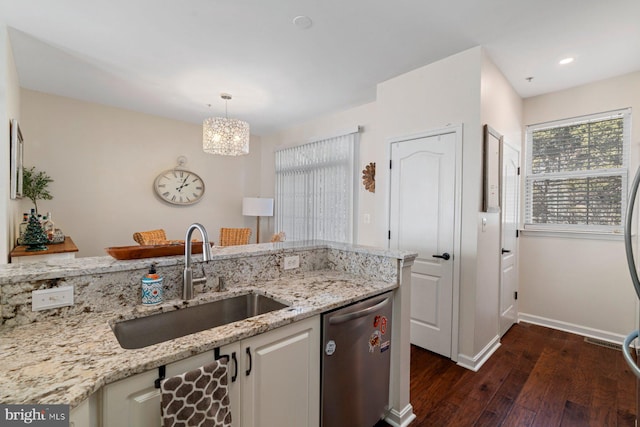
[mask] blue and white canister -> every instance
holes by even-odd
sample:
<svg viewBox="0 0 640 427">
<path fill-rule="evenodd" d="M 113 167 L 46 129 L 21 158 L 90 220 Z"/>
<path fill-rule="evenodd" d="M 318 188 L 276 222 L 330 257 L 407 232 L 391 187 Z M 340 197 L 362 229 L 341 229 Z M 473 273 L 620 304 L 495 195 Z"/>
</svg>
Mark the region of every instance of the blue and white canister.
<svg viewBox="0 0 640 427">
<path fill-rule="evenodd" d="M 159 278 L 155 279 L 146 277 L 142 279 L 142 305 L 155 305 L 163 302 L 163 278 Z"/>
</svg>

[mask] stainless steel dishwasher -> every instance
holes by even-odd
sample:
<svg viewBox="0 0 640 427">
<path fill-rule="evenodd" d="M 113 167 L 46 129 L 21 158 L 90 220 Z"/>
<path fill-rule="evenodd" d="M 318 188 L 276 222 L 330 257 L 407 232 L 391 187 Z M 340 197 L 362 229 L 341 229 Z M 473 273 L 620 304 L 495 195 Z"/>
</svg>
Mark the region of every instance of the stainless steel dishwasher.
<svg viewBox="0 0 640 427">
<path fill-rule="evenodd" d="M 321 406 L 321 426 L 326 427 L 372 427 L 385 415 L 389 402 L 391 324 L 393 293 L 389 292 L 324 314 L 322 325 Z"/>
</svg>

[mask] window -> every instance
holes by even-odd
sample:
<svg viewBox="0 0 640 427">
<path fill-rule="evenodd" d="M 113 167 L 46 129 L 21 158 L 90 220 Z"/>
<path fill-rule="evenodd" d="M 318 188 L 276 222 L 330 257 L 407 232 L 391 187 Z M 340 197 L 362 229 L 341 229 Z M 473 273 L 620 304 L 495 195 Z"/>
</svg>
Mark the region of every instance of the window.
<svg viewBox="0 0 640 427">
<path fill-rule="evenodd" d="M 276 152 L 276 207 L 275 230 L 285 232 L 287 240 L 325 240 L 352 243 L 354 239 L 354 214 L 355 208 L 354 199 L 356 182 L 355 169 L 357 153 L 358 132 L 348 134 L 281 150 Z"/>
<path fill-rule="evenodd" d="M 525 229 L 564 231 L 584 231 L 617 233 L 622 231 L 626 204 L 630 131 L 630 109 L 617 111 L 528 126 L 526 132 L 527 155 L 526 176 Z"/>
</svg>

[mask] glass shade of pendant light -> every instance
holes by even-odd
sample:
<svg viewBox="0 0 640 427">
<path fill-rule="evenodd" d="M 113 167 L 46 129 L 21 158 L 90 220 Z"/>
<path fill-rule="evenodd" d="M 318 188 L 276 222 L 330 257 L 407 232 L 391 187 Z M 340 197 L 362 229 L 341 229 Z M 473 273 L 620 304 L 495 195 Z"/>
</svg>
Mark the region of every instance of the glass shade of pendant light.
<svg viewBox="0 0 640 427">
<path fill-rule="evenodd" d="M 250 128 L 247 122 L 236 119 L 229 119 L 227 112 L 227 102 L 232 98 L 231 95 L 223 93 L 220 97 L 225 100 L 225 118 L 220 117 L 206 118 L 203 122 L 203 150 L 208 153 L 213 154 L 229 156 L 234 156 L 249 154 Z"/>
</svg>

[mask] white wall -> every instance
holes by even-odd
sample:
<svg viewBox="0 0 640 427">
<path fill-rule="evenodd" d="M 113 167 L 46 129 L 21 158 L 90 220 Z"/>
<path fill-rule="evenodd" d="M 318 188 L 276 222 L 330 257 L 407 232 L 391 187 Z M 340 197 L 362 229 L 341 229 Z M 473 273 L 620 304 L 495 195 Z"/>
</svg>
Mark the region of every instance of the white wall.
<svg viewBox="0 0 640 427">
<path fill-rule="evenodd" d="M 323 117 L 263 138 L 265 156 L 263 160 L 263 193 L 273 190 L 273 149 L 307 142 L 314 137 L 326 135 L 357 124 L 365 126 L 361 138 L 360 161 L 361 169 L 370 162 L 376 162 L 376 193 L 368 193 L 360 186 L 360 208 L 358 213 L 359 243 L 384 247 L 388 247 L 389 177 L 390 139 L 455 125 L 463 124 L 463 174 L 462 263 L 459 352 L 472 360 L 498 333 L 497 280 L 499 260 L 495 254 L 489 259 L 478 262 L 478 244 L 499 246 L 499 223 L 495 214 L 489 231 L 482 236 L 478 236 L 478 219 L 481 208 L 482 174 L 482 118 L 486 117 L 495 127 L 519 142 L 522 102 L 497 69 L 477 47 L 378 84 L 376 102 Z M 364 224 L 364 215 L 369 215 L 372 223 Z"/>
<path fill-rule="evenodd" d="M 0 176 L 0 225 L 3 231 L 0 246 L 0 264 L 7 263 L 11 245 L 11 237 L 10 232 L 11 228 L 10 211 L 10 181 L 8 172 L 10 165 L 9 149 L 0 150 L 0 162 L 3 172 Z M 10 118 L 7 109 L 7 74 L 9 66 L 9 56 L 8 52 L 10 48 L 6 26 L 0 23 L 0 59 L 3 63 L 0 67 L 0 143 L 4 147 L 9 147 L 9 122 Z"/>
<path fill-rule="evenodd" d="M 135 245 L 131 235 L 136 231 L 164 228 L 169 239 L 182 239 L 189 224 L 199 222 L 206 226 L 211 240 L 217 241 L 219 227 L 255 226 L 255 218 L 244 218 L 241 214 L 241 200 L 244 195 L 259 195 L 254 186 L 260 173 L 260 138 L 252 138 L 249 156 L 233 157 L 214 156 L 202 152 L 202 126 L 27 90 L 23 90 L 21 127 L 25 141 L 25 166 L 46 171 L 55 181 L 49 186 L 54 200 L 38 202 L 40 213 L 51 211 L 56 225 L 73 238 L 79 249 L 79 256 L 106 255 L 104 247 Z M 200 175 L 205 183 L 206 192 L 202 201 L 195 205 L 178 207 L 161 202 L 153 192 L 152 185 L 157 173 L 175 166 L 179 155 L 187 156 L 186 168 Z M 22 208 L 26 211 L 33 206 L 28 199 L 22 199 Z"/>
<path fill-rule="evenodd" d="M 636 327 L 636 297 L 633 291 L 627 268 L 623 242 L 621 238 L 614 240 L 601 240 L 585 238 L 542 237 L 533 233 L 524 233 L 520 239 L 520 318 L 610 340 L 619 340 Z M 640 71 L 630 74 L 605 80 L 559 92 L 526 99 L 524 103 L 524 116 L 526 125 L 617 109 L 631 107 L 636 117 L 640 109 Z M 633 120 L 631 143 L 631 180 L 639 163 L 638 158 L 640 151 L 640 127 L 635 116 Z"/>
<path fill-rule="evenodd" d="M 360 125 L 363 129 L 360 135 L 360 143 L 359 164 L 361 170 L 370 162 L 377 162 L 376 169 L 376 193 L 367 192 L 361 182 L 361 175 L 358 175 L 359 184 L 358 199 L 358 244 L 386 247 L 386 240 L 380 239 L 378 229 L 387 225 L 380 225 L 378 221 L 383 221 L 384 217 L 380 218 L 375 208 L 375 201 L 382 194 L 379 187 L 384 166 L 375 155 L 376 148 L 379 143 L 379 128 L 376 103 L 374 102 L 343 111 L 330 114 L 300 125 L 294 126 L 277 133 L 262 137 L 262 145 L 263 149 L 261 191 L 263 195 L 272 197 L 275 190 L 275 151 L 287 147 L 299 145 L 346 131 Z M 365 213 L 370 215 L 370 222 L 365 224 L 364 217 Z M 272 222 L 270 232 L 274 231 Z"/>
<path fill-rule="evenodd" d="M 482 49 L 478 47 L 466 51 L 384 82 L 378 85 L 378 105 L 380 120 L 383 125 L 378 153 L 381 158 L 388 159 L 389 155 L 388 139 L 445 127 L 449 125 L 463 125 L 462 227 L 459 258 L 461 267 L 460 278 L 460 304 L 458 352 L 464 358 L 472 359 L 477 352 L 475 343 L 476 304 L 477 213 L 480 209 L 481 201 L 482 138 L 480 110 L 480 90 Z M 384 227 L 380 231 L 384 236 L 388 221 L 388 169 L 381 173 L 381 195 L 377 204 L 377 211 L 384 216 Z"/>
<path fill-rule="evenodd" d="M 473 325 L 475 329 L 475 353 L 482 351 L 482 346 L 499 337 L 500 329 L 499 319 L 501 244 L 501 217 L 500 213 L 479 212 L 476 223 L 478 240 L 477 251 L 477 276 L 475 305 L 476 309 L 476 314 Z M 504 142 L 520 148 L 521 142 L 523 115 L 523 102 L 502 73 L 483 51 L 481 82 L 481 123 L 488 125 L 504 136 Z M 483 232 L 482 221 L 485 217 L 487 222 Z"/>
<path fill-rule="evenodd" d="M 10 119 L 20 119 L 20 98 L 18 78 L 6 26 L 0 22 L 0 57 L 2 61 L 0 68 L 0 144 L 7 149 L 0 150 L 0 163 L 4 166 L 0 169 L 4 172 L 0 176 L 0 226 L 2 230 L 2 238 L 0 244 L 0 264 L 7 263 L 9 254 L 15 241 L 15 235 L 12 225 L 18 216 L 19 202 L 10 199 L 10 181 L 9 177 L 10 159 L 9 153 L 10 127 Z"/>
</svg>

